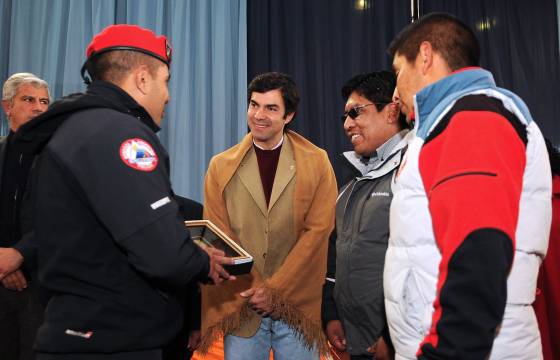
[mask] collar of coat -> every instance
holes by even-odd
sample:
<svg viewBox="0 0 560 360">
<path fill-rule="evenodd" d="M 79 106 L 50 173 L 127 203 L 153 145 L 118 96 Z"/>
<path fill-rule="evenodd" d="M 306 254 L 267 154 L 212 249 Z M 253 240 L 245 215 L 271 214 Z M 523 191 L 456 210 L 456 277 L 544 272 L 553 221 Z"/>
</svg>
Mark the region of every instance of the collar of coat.
<svg viewBox="0 0 560 360">
<path fill-rule="evenodd" d="M 438 81 L 420 90 L 414 97 L 416 121 L 416 135 L 424 140 L 433 127 L 458 100 L 463 97 L 472 94 L 482 94 L 499 99 L 503 102 L 505 107 L 512 112 L 523 122 L 528 124 L 533 120 L 525 103 L 516 95 L 510 91 L 496 86 L 493 76 L 489 71 L 476 67 L 472 67 L 458 70 Z"/>
</svg>

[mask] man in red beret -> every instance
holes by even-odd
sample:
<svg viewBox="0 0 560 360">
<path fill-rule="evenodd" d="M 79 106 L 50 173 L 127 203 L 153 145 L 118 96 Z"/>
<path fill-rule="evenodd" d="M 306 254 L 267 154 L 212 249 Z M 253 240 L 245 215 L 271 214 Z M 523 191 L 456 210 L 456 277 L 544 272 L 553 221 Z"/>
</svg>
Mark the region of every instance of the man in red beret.
<svg viewBox="0 0 560 360">
<path fill-rule="evenodd" d="M 113 25 L 95 36 L 86 51 L 87 59 L 81 73 L 90 85 L 85 94 L 73 94 L 53 104 L 50 109 L 21 128 L 15 140 L 27 152 L 35 156 L 34 169 L 30 177 L 29 197 L 24 212 L 24 238 L 37 246 L 39 280 L 49 293 L 44 322 L 38 332 L 35 345 L 39 359 L 78 359 L 161 360 L 161 347 L 170 341 L 181 326 L 181 307 L 169 291 L 193 281 L 208 280 L 216 284 L 232 278 L 221 265 L 233 263 L 218 250 L 202 250 L 192 242 L 188 231 L 182 223 L 170 184 L 168 155 L 156 135 L 169 97 L 168 88 L 171 49 L 164 36 L 156 36 L 152 31 L 131 25 Z M 22 261 L 21 257 L 2 262 L 0 277 Z"/>
</svg>

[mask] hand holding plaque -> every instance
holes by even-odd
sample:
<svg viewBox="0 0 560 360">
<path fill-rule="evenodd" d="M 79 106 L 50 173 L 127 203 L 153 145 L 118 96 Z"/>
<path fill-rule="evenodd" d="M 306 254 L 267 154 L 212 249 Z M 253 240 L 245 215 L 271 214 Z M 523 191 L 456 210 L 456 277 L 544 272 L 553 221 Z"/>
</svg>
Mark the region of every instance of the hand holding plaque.
<svg viewBox="0 0 560 360">
<path fill-rule="evenodd" d="M 224 252 L 212 247 L 205 244 L 199 244 L 202 248 L 209 256 L 210 262 L 208 277 L 214 284 L 218 284 L 225 280 L 234 280 L 236 279 L 234 275 L 230 275 L 223 267 L 234 264 L 234 260 L 230 257 L 226 257 Z"/>
<path fill-rule="evenodd" d="M 197 220 L 193 221 L 185 221 L 185 225 L 189 228 L 192 240 L 200 246 L 210 248 L 214 250 L 222 251 L 226 257 L 231 259 L 232 261 L 228 263 L 222 263 L 225 270 L 232 275 L 237 275 L 246 274 L 250 272 L 253 262 L 252 256 L 248 253 L 211 222 L 207 220 Z"/>
</svg>

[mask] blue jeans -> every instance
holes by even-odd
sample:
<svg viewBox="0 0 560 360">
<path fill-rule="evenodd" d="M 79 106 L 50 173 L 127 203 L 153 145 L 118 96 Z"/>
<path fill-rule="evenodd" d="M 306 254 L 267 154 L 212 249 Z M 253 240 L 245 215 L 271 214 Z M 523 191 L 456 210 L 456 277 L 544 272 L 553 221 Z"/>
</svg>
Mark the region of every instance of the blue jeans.
<svg viewBox="0 0 560 360">
<path fill-rule="evenodd" d="M 310 349 L 306 347 L 305 343 L 300 340 L 295 332 L 289 328 L 287 324 L 282 321 L 269 318 L 263 318 L 259 328 L 253 337 L 246 338 L 230 335 L 225 336 L 224 341 L 224 346 L 225 360 L 269 360 L 270 349 L 273 350 L 275 360 L 319 360 L 319 355 L 317 349 Z"/>
</svg>

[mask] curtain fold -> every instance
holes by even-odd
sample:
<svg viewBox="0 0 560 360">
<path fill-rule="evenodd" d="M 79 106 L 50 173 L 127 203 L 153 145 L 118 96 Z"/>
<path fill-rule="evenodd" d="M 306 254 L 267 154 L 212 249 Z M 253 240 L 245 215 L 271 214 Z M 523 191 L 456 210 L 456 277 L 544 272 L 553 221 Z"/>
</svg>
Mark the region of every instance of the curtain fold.
<svg viewBox="0 0 560 360">
<path fill-rule="evenodd" d="M 25 71 L 34 73 L 49 83 L 53 99 L 86 89 L 78 73 L 85 59 L 85 49 L 94 35 L 109 25 L 119 23 L 137 24 L 167 36 L 174 50 L 171 68 L 170 98 L 160 137 L 170 154 L 174 190 L 179 194 L 201 201 L 204 174 L 211 156 L 238 142 L 246 131 L 245 118 L 246 98 L 246 0 L 80 0 L 1 0 L 0 5 L 0 49 L 0 74 L 3 82 L 12 73 Z M 9 131 L 3 111 L 0 123 L 0 134 L 4 135 Z"/>
<path fill-rule="evenodd" d="M 559 28 L 557 9 L 557 0 L 524 1 L 488 0 L 422 0 L 421 5 L 421 14 L 437 11 L 443 11 L 453 14 L 469 25 L 475 32 L 481 44 L 481 65 L 492 72 L 498 86 L 503 87 L 516 93 L 526 102 L 534 119 L 545 136 L 558 146 L 560 142 L 560 103 L 557 98 L 560 93 L 560 73 Z"/>
<path fill-rule="evenodd" d="M 329 1 L 321 0 L 248 0 L 248 73 L 250 78 L 259 73 L 267 71 L 282 71 L 292 75 L 301 93 L 301 105 L 292 128 L 327 150 L 332 161 L 339 181 L 346 177 L 345 167 L 337 155 L 352 148 L 338 119 L 343 109 L 340 88 L 347 79 L 358 73 L 390 69 L 392 60 L 385 52 L 391 40 L 410 20 L 410 1 L 366 0 Z M 421 14 L 436 11 L 450 12 L 474 28 L 481 43 L 482 51 L 482 66 L 493 72 L 498 84 L 519 94 L 526 102 L 544 134 L 556 144 L 560 144 L 560 103 L 557 98 L 560 93 L 560 68 L 557 6 L 560 0 L 523 1 L 501 0 L 421 0 L 420 5 Z"/>
</svg>

